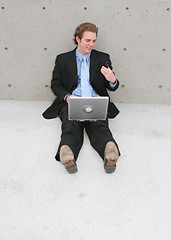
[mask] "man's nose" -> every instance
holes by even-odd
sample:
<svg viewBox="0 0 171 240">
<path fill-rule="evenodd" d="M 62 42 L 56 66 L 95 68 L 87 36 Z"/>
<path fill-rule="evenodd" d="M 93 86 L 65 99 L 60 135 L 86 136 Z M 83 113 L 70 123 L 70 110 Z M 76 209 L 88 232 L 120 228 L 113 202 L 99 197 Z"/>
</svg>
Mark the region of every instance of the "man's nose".
<svg viewBox="0 0 171 240">
<path fill-rule="evenodd" d="M 94 42 L 90 42 L 90 45 L 93 46 L 94 44 Z"/>
</svg>

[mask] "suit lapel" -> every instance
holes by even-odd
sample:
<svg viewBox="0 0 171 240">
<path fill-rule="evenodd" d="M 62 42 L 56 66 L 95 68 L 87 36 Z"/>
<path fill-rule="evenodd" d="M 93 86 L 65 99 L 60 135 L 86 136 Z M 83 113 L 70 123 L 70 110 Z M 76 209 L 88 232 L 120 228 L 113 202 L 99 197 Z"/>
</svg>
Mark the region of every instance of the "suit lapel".
<svg viewBox="0 0 171 240">
<path fill-rule="evenodd" d="M 73 80 L 73 81 L 77 83 L 78 81 L 77 71 L 76 56 L 76 52 L 75 54 L 76 49 L 72 50 L 74 51 L 71 51 L 70 55 L 68 57 L 68 62 L 70 70 L 71 76 L 71 77 Z"/>
<path fill-rule="evenodd" d="M 92 50 L 90 58 L 90 81 L 92 84 L 94 77 L 95 73 L 97 69 L 99 61 L 98 56 L 96 52 L 97 51 Z"/>
<path fill-rule="evenodd" d="M 74 49 L 70 54 L 68 58 L 68 61 L 71 75 L 74 82 L 74 83 L 78 83 L 77 67 L 76 60 L 76 49 Z M 92 83 L 94 79 L 95 73 L 97 69 L 99 62 L 99 60 L 98 55 L 96 51 L 92 50 L 90 57 L 90 82 Z"/>
</svg>

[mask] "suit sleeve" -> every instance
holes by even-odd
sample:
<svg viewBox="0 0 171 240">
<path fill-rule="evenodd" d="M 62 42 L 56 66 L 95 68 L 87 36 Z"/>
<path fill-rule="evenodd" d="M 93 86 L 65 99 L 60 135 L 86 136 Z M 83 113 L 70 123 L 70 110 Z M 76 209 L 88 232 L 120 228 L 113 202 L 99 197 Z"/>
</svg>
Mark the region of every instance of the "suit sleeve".
<svg viewBox="0 0 171 240">
<path fill-rule="evenodd" d="M 64 87 L 62 83 L 62 73 L 61 68 L 62 70 L 61 66 L 60 55 L 58 55 L 55 62 L 55 65 L 52 75 L 51 88 L 53 92 L 58 98 L 61 102 L 64 101 L 64 97 L 68 94 L 68 92 Z"/>
<path fill-rule="evenodd" d="M 106 80 L 105 82 L 106 86 L 106 88 L 112 91 L 118 90 L 117 89 L 119 86 L 119 81 L 117 78 L 116 81 L 112 87 L 112 83 L 111 85 L 110 82 Z M 110 57 L 107 53 L 107 58 L 106 62 L 110 63 L 109 64 L 110 69 L 113 70 L 112 64 L 110 58 Z M 113 72 L 115 75 L 114 71 Z"/>
</svg>

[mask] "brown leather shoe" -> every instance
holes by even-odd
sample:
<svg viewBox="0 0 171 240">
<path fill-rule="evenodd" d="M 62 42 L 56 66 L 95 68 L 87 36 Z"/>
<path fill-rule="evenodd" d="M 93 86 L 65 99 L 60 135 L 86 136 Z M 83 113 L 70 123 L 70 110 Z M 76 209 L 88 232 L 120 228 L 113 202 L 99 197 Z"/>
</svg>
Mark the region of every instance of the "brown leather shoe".
<svg viewBox="0 0 171 240">
<path fill-rule="evenodd" d="M 113 143 L 115 142 L 108 142 L 106 145 L 104 155 L 104 168 L 107 174 L 108 173 L 113 173 L 115 171 L 116 167 L 116 163 L 119 157 L 119 153 L 117 148 L 115 144 Z"/>
<path fill-rule="evenodd" d="M 74 159 L 74 155 L 72 151 L 69 147 L 70 146 L 64 145 L 63 145 L 60 150 L 60 160 L 62 164 L 66 167 L 66 169 L 70 174 L 75 173 L 78 171 L 76 163 Z"/>
</svg>

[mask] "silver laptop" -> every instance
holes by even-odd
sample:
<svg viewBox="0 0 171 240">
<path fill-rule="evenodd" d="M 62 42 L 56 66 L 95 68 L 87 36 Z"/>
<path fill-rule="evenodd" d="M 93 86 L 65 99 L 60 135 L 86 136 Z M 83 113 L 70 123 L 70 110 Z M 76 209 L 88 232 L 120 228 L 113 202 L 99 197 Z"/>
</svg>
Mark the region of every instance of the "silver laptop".
<svg viewBox="0 0 171 240">
<path fill-rule="evenodd" d="M 109 98 L 107 97 L 70 97 L 68 105 L 68 116 L 69 120 L 106 120 L 107 113 L 108 107 Z"/>
</svg>

